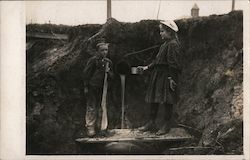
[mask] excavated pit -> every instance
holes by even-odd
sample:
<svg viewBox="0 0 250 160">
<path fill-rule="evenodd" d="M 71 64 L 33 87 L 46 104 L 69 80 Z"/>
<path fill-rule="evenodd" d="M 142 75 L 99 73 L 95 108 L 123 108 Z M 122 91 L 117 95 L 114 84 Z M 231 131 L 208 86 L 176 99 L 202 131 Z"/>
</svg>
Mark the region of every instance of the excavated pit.
<svg viewBox="0 0 250 160">
<path fill-rule="evenodd" d="M 94 54 L 96 39 L 101 36 L 105 37 L 110 44 L 110 58 L 114 64 L 116 73 L 112 84 L 112 89 L 109 93 L 108 112 L 110 129 L 120 128 L 121 106 L 121 89 L 119 73 L 127 74 L 126 79 L 126 102 L 125 123 L 126 128 L 135 128 L 145 123 L 148 118 L 149 106 L 144 100 L 149 75 L 148 71 L 141 75 L 128 75 L 128 67 L 149 64 L 157 53 L 158 48 L 153 48 L 140 53 L 125 57 L 126 54 L 145 49 L 162 43 L 159 34 L 158 21 L 150 20 L 145 20 L 135 23 L 125 23 L 119 22 L 114 19 L 110 19 L 103 25 L 85 25 L 72 27 L 68 26 L 46 24 L 42 25 L 35 24 L 27 25 L 27 32 L 59 33 L 69 35 L 69 41 L 27 38 L 26 44 L 27 62 L 27 82 L 26 95 L 27 99 L 26 112 L 27 131 L 26 146 L 27 154 L 79 154 L 75 140 L 81 136 L 85 137 L 84 120 L 86 98 L 83 93 L 83 70 L 88 59 Z M 180 79 L 180 100 L 175 107 L 175 117 L 179 124 L 196 137 L 193 141 L 176 146 L 183 148 L 166 150 L 162 154 L 243 154 L 243 119 L 242 115 L 243 105 L 243 26 L 243 18 L 242 11 L 235 11 L 228 14 L 179 20 L 175 21 L 179 27 L 179 37 L 182 44 L 182 54 L 181 58 L 183 69 Z M 160 108 L 159 117 L 157 121 L 158 126 L 162 123 L 162 108 Z M 95 37 L 88 42 L 89 38 L 99 32 Z"/>
</svg>

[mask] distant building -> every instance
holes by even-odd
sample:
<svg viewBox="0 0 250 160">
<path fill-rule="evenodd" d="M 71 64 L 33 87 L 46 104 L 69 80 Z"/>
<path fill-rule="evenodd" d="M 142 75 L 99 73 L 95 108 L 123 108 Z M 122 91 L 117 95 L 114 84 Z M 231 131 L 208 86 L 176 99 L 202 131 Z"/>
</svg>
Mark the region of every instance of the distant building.
<svg viewBox="0 0 250 160">
<path fill-rule="evenodd" d="M 196 3 L 195 3 L 191 10 L 191 16 L 194 17 L 199 17 L 199 8 Z"/>
</svg>

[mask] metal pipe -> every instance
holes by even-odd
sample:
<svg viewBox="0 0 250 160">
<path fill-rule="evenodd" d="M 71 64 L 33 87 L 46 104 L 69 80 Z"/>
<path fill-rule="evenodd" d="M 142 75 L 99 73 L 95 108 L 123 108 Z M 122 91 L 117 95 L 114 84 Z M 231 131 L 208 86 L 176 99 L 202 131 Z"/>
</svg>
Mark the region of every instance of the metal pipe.
<svg viewBox="0 0 250 160">
<path fill-rule="evenodd" d="M 111 0 L 107 0 L 107 19 L 111 18 L 112 17 L 111 14 L 111 8 L 112 10 L 111 5 Z"/>
<path fill-rule="evenodd" d="M 232 0 L 232 11 L 236 10 L 235 9 L 235 0 Z"/>
</svg>

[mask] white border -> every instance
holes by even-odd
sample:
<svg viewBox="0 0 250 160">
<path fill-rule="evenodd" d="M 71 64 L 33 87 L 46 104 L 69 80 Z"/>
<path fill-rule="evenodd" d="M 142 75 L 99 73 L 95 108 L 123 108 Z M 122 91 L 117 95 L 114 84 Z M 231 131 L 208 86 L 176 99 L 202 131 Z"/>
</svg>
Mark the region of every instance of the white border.
<svg viewBox="0 0 250 160">
<path fill-rule="evenodd" d="M 249 138 L 250 130 L 250 109 L 249 111 L 250 103 L 249 97 L 250 93 L 250 54 L 250 12 L 249 14 L 250 8 L 250 1 L 249 1 L 247 3 L 246 1 L 246 7 L 243 13 L 243 25 L 244 23 L 243 30 L 243 61 L 243 72 L 244 70 L 243 79 L 243 127 L 244 125 L 243 132 L 244 136 L 243 134 L 244 139 L 243 144 L 243 153 L 246 157 L 245 158 L 246 160 L 250 160 L 250 136 Z"/>
<path fill-rule="evenodd" d="M 1 15 L 1 42 L 1 73 L 1 115 L 1 140 L 1 159 L 9 159 L 24 158 L 25 148 L 25 94 L 25 76 L 26 78 L 25 52 L 25 6 L 23 2 L 5 1 L 1 1 L 1 9 L 0 7 Z"/>
</svg>

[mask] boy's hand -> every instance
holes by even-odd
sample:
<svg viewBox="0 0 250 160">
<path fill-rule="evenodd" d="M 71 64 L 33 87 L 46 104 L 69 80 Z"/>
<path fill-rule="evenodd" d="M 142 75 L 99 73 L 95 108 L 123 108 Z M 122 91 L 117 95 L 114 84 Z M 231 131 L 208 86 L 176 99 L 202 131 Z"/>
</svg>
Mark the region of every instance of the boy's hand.
<svg viewBox="0 0 250 160">
<path fill-rule="evenodd" d="M 111 60 L 107 58 L 103 58 L 102 61 L 104 62 L 111 63 Z"/>
<path fill-rule="evenodd" d="M 107 58 L 103 58 L 102 61 L 103 62 L 105 63 L 105 72 L 110 72 L 111 69 L 109 65 L 112 63 L 110 59 Z"/>
<path fill-rule="evenodd" d="M 110 67 L 109 66 L 106 67 L 105 72 L 109 72 L 110 71 Z M 108 64 L 107 64 L 108 65 Z"/>
</svg>

